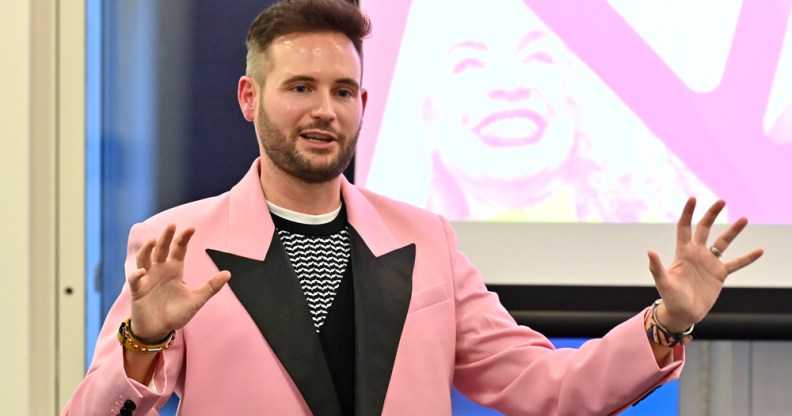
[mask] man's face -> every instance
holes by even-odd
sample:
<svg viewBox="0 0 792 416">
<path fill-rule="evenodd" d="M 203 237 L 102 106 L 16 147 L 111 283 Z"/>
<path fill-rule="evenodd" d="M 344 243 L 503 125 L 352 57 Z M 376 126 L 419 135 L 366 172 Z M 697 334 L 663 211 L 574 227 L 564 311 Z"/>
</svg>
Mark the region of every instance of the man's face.
<svg viewBox="0 0 792 416">
<path fill-rule="evenodd" d="M 562 43 L 520 0 L 500 0 L 486 10 L 498 18 L 481 18 L 473 8 L 453 17 L 459 24 L 451 24 L 459 30 L 441 50 L 441 80 L 433 85 L 433 91 L 427 100 L 428 116 L 440 159 L 453 175 L 480 181 L 493 180 L 502 181 L 529 180 L 539 175 L 548 177 L 568 159 L 575 143 L 575 108 L 568 94 L 569 72 L 567 51 Z M 467 24 L 466 16 L 478 23 Z M 475 28 L 475 34 L 470 33 L 469 27 Z"/>
<path fill-rule="evenodd" d="M 361 78 L 361 62 L 353 44 L 346 36 L 336 33 L 297 33 L 280 37 L 270 45 L 268 57 L 270 70 L 265 76 L 255 121 L 256 130 L 263 153 L 276 167 L 291 176 L 308 183 L 322 183 L 336 178 L 344 171 L 353 156 L 361 124 L 366 95 L 358 83 Z"/>
</svg>

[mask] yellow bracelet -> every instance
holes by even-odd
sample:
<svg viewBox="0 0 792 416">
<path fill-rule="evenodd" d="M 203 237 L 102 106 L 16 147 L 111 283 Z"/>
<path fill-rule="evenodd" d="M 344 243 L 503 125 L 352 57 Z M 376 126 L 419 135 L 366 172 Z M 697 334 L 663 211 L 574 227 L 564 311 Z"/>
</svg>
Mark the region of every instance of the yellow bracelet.
<svg viewBox="0 0 792 416">
<path fill-rule="evenodd" d="M 693 325 L 683 332 L 673 333 L 667 330 L 657 319 L 657 308 L 662 303 L 662 299 L 658 299 L 653 303 L 652 308 L 644 313 L 644 323 L 647 336 L 650 340 L 662 346 L 673 347 L 679 344 L 684 345 L 688 343 L 692 340 Z"/>
<path fill-rule="evenodd" d="M 175 340 L 175 331 L 172 330 L 162 341 L 154 344 L 146 344 L 135 337 L 131 331 L 131 318 L 129 318 L 121 323 L 118 333 L 118 339 L 120 344 L 129 351 L 137 353 L 154 353 L 166 350 L 172 346 Z"/>
</svg>

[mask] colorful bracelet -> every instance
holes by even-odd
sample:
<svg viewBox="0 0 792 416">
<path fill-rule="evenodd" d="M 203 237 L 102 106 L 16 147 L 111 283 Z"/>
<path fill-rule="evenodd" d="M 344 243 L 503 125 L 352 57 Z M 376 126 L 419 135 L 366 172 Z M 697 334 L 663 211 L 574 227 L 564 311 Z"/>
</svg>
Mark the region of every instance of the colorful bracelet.
<svg viewBox="0 0 792 416">
<path fill-rule="evenodd" d="M 644 324 L 647 336 L 650 340 L 662 346 L 673 347 L 679 344 L 684 345 L 688 343 L 692 340 L 692 333 L 695 325 L 691 325 L 686 331 L 674 333 L 667 330 L 657 319 L 657 308 L 662 303 L 662 299 L 658 299 L 653 304 L 651 308 L 644 313 Z"/>
<path fill-rule="evenodd" d="M 137 353 L 154 353 L 166 350 L 172 346 L 176 338 L 175 333 L 173 330 L 160 342 L 153 344 L 148 344 L 141 341 L 134 336 L 131 330 L 131 318 L 129 318 L 121 323 L 118 333 L 118 339 L 120 344 L 129 351 Z"/>
</svg>

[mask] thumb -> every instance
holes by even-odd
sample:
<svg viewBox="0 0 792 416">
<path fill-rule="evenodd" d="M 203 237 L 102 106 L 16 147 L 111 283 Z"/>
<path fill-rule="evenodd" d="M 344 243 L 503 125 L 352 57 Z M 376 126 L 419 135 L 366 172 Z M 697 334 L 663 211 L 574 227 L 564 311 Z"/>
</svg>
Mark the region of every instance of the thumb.
<svg viewBox="0 0 792 416">
<path fill-rule="evenodd" d="M 139 268 L 132 272 L 127 276 L 127 280 L 130 288 L 133 293 L 139 291 L 142 284 L 141 279 L 145 276 L 147 272 L 145 268 Z"/>
<path fill-rule="evenodd" d="M 653 277 L 656 286 L 658 287 L 662 286 L 665 282 L 666 276 L 666 270 L 663 265 L 658 254 L 654 250 L 649 250 L 647 254 L 649 259 L 649 269 Z"/>
<path fill-rule="evenodd" d="M 231 273 L 227 271 L 220 271 L 199 288 L 197 289 L 197 293 L 201 306 L 205 303 L 213 296 L 218 293 L 231 277 Z"/>
</svg>

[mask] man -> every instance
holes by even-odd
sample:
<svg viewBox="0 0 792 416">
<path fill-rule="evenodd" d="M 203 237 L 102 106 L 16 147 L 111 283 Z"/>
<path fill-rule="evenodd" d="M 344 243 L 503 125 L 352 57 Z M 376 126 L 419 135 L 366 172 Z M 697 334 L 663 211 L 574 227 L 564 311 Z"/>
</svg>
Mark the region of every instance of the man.
<svg viewBox="0 0 792 416">
<path fill-rule="evenodd" d="M 62 414 L 67 415 L 154 414 L 174 391 L 181 396 L 180 413 L 188 415 L 351 415 L 449 415 L 452 384 L 475 401 L 509 414 L 606 414 L 616 412 L 680 373 L 688 330 L 710 310 L 727 275 L 760 257 L 761 249 L 723 264 L 718 257 L 747 223 L 742 218 L 707 248 L 708 231 L 724 202 L 715 203 L 692 233 L 690 224 L 695 202 L 689 201 L 680 220 L 677 255 L 667 272 L 653 251 L 649 255 L 651 268 L 663 301 L 577 350 L 555 350 L 543 335 L 517 325 L 492 294 L 487 292 L 479 273 L 457 249 L 453 232 L 446 219 L 352 186 L 340 175 L 352 157 L 368 94 L 361 86 L 361 39 L 369 32 L 368 21 L 351 5 L 342 0 L 290 0 L 275 4 L 256 19 L 248 33 L 248 73 L 239 80 L 238 99 L 244 118 L 254 123 L 262 154 L 241 182 L 225 194 L 165 211 L 131 228 L 126 283 L 102 330 L 91 369 Z"/>
</svg>

